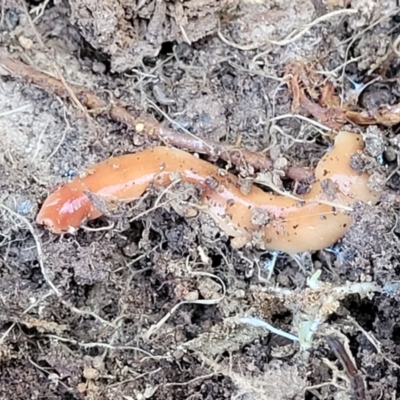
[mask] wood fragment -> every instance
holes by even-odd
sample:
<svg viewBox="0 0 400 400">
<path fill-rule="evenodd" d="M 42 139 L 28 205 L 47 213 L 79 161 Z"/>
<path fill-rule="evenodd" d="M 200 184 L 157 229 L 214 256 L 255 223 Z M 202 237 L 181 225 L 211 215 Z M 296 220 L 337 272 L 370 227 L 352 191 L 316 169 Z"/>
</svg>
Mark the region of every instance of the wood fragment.
<svg viewBox="0 0 400 400">
<path fill-rule="evenodd" d="M 285 70 L 292 77 L 288 82 L 289 89 L 292 93 L 293 98 L 292 109 L 295 111 L 301 108 L 323 124 L 335 130 L 341 130 L 344 124 L 351 122 L 358 125 L 382 125 L 389 127 L 396 125 L 400 123 L 400 103 L 393 105 L 383 105 L 373 112 L 365 110 L 353 110 L 348 104 L 341 105 L 338 95 L 334 93 L 334 86 L 329 82 L 323 85 L 319 90 L 320 94 L 316 96 L 316 87 L 320 86 L 321 82 L 318 82 L 315 71 L 312 70 L 310 66 L 301 62 L 298 61 L 290 63 Z"/>
<path fill-rule="evenodd" d="M 0 49 L 0 66 L 14 77 L 18 77 L 49 93 L 54 94 L 64 99 L 71 99 L 71 90 L 76 97 L 87 109 L 103 113 L 107 112 L 109 117 L 115 121 L 122 123 L 140 133 L 159 140 L 168 145 L 174 146 L 189 151 L 207 155 L 213 158 L 219 158 L 236 166 L 251 165 L 254 169 L 264 171 L 273 169 L 273 163 L 267 155 L 250 151 L 227 144 L 214 142 L 200 138 L 165 127 L 153 118 L 149 116 L 138 116 L 127 110 L 125 106 L 120 103 L 110 103 L 89 90 L 72 85 L 65 86 L 63 82 L 17 60 L 10 57 L 6 51 Z M 300 178 L 304 181 L 312 181 L 313 174 L 310 170 L 299 167 L 288 167 L 285 172 L 287 177 L 296 180 Z"/>
</svg>

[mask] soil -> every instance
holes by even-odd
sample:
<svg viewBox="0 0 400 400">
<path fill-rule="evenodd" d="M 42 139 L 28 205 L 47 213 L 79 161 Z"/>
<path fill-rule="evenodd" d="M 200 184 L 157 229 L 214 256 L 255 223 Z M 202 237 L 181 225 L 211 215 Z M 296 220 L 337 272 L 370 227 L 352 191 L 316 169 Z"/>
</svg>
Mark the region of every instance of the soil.
<svg viewBox="0 0 400 400">
<path fill-rule="evenodd" d="M 235 249 L 219 228 L 203 214 L 185 219 L 168 194 L 150 190 L 140 201 L 122 208 L 119 218 L 94 220 L 74 235 L 56 236 L 34 222 L 38 209 L 52 189 L 94 163 L 113 156 L 138 151 L 159 142 L 143 137 L 109 118 L 104 110 L 88 113 L 72 101 L 64 100 L 0 69 L 0 263 L 0 399 L 252 399 L 400 399 L 400 287 L 399 159 L 400 155 L 399 126 L 343 127 L 365 134 L 367 148 L 361 163 L 386 185 L 380 204 L 373 207 L 360 204 L 353 210 L 354 223 L 345 237 L 330 249 L 293 256 L 262 251 L 249 247 Z M 80 85 L 112 101 L 121 101 L 139 113 L 153 115 L 165 126 L 184 129 L 199 137 L 269 153 L 272 159 L 313 167 L 331 144 L 329 136 L 309 119 L 293 118 L 292 95 L 283 79 L 287 63 L 298 60 L 308 63 L 333 86 L 343 100 L 365 110 L 400 102 L 400 51 L 392 45 L 400 33 L 400 16 L 396 0 L 219 0 L 135 0 L 87 0 L 21 1 L 7 0 L 0 3 L 0 43 L 10 56 L 72 84 Z M 196 188 L 182 186 L 181 194 L 196 199 Z M 300 337 L 300 343 L 282 336 L 282 331 Z M 282 186 L 291 189 L 294 183 L 283 179 Z"/>
</svg>

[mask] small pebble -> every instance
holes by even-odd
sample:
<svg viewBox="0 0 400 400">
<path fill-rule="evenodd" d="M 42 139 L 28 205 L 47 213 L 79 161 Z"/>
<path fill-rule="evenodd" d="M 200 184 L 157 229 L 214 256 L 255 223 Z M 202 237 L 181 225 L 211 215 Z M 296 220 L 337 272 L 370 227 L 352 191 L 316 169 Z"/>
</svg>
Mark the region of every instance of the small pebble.
<svg viewBox="0 0 400 400">
<path fill-rule="evenodd" d="M 106 69 L 106 67 L 103 63 L 96 61 L 94 61 L 92 65 L 92 71 L 96 73 L 102 74 L 105 73 Z"/>
<path fill-rule="evenodd" d="M 136 132 L 140 133 L 143 132 L 145 127 L 143 123 L 140 123 L 136 124 L 135 128 Z"/>
<path fill-rule="evenodd" d="M 33 46 L 33 41 L 30 39 L 23 36 L 20 36 L 18 39 L 19 42 L 22 47 L 27 50 L 31 49 Z"/>
</svg>

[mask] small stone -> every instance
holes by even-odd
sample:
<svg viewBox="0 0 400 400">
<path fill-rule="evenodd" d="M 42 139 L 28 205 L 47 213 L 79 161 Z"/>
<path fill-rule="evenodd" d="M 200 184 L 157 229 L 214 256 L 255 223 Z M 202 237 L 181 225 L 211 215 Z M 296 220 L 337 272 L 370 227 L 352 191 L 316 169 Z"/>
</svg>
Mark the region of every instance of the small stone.
<svg viewBox="0 0 400 400">
<path fill-rule="evenodd" d="M 125 255 L 128 257 L 134 257 L 138 252 L 138 247 L 136 243 L 132 242 L 124 247 L 123 250 L 124 255 Z"/>
<path fill-rule="evenodd" d="M 192 291 L 186 294 L 185 293 L 184 300 L 187 301 L 195 301 L 199 299 L 199 294 L 197 290 L 193 291 Z"/>
<path fill-rule="evenodd" d="M 105 73 L 106 69 L 106 67 L 103 63 L 96 61 L 94 61 L 92 65 L 92 70 L 93 72 L 102 74 Z"/>
<path fill-rule="evenodd" d="M 177 360 L 181 359 L 183 357 L 184 353 L 181 349 L 178 349 L 174 351 L 172 355 L 173 355 L 173 357 Z"/>
<path fill-rule="evenodd" d="M 395 149 L 392 147 L 390 145 L 384 153 L 384 156 L 387 162 L 392 162 L 396 160 L 397 156 Z"/>
<path fill-rule="evenodd" d="M 99 376 L 100 375 L 99 371 L 93 368 L 89 367 L 85 367 L 83 373 L 84 378 L 85 378 L 88 380 L 96 380 Z"/>
<path fill-rule="evenodd" d="M 234 297 L 238 299 L 244 299 L 246 295 L 246 293 L 243 289 L 239 289 L 234 292 Z"/>
<path fill-rule="evenodd" d="M 280 157 L 277 158 L 274 163 L 274 169 L 283 170 L 287 168 L 288 164 L 288 160 L 285 158 L 280 156 Z"/>
<path fill-rule="evenodd" d="M 145 125 L 143 123 L 140 123 L 136 124 L 135 128 L 136 132 L 140 133 L 144 131 Z"/>
<path fill-rule="evenodd" d="M 254 372 L 258 370 L 257 366 L 256 366 L 253 364 L 248 364 L 246 367 L 248 371 L 253 372 Z"/>
<path fill-rule="evenodd" d="M 33 46 L 33 41 L 30 39 L 23 36 L 20 36 L 18 39 L 19 42 L 22 47 L 27 50 L 31 49 Z"/>
<path fill-rule="evenodd" d="M 84 393 L 87 389 L 86 384 L 84 383 L 79 383 L 77 386 L 77 391 L 80 393 Z"/>
</svg>

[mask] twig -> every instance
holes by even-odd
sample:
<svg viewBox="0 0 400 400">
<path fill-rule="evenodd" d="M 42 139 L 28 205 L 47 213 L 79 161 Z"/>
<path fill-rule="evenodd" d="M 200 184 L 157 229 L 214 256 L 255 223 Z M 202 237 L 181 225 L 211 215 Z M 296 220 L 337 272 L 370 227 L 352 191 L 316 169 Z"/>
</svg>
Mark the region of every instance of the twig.
<svg viewBox="0 0 400 400">
<path fill-rule="evenodd" d="M 73 85 L 66 85 L 59 80 L 35 69 L 17 60 L 11 59 L 6 51 L 0 51 L 0 65 L 11 74 L 27 81 L 45 91 L 63 98 L 71 98 L 71 92 L 74 98 L 89 109 L 103 112 L 107 111 L 110 118 L 132 128 L 140 134 L 145 134 L 149 137 L 161 139 L 164 143 L 193 152 L 219 158 L 235 165 L 242 165 L 246 163 L 252 166 L 257 170 L 272 170 L 273 164 L 269 157 L 261 153 L 256 153 L 227 144 L 217 143 L 212 141 L 199 138 L 161 126 L 159 122 L 148 116 L 136 116 L 128 111 L 124 106 L 106 101 L 90 91 Z M 287 177 L 298 180 L 300 167 L 289 167 L 286 172 Z M 310 176 L 307 170 L 304 175 Z"/>
<path fill-rule="evenodd" d="M 192 384 L 198 381 L 202 381 L 211 378 L 217 374 L 214 372 L 208 374 L 196 377 L 188 381 L 184 382 L 175 382 L 167 383 L 166 382 L 165 387 L 180 386 L 187 386 Z"/>
<path fill-rule="evenodd" d="M 280 120 L 288 118 L 294 118 L 299 119 L 314 125 L 322 130 L 331 131 L 333 130 L 332 127 L 327 126 L 316 121 L 301 115 L 297 114 L 286 114 L 282 115 L 270 118 L 269 122 L 274 122 Z"/>
<path fill-rule="evenodd" d="M 199 138 L 198 139 L 195 135 L 185 128 L 179 123 L 174 120 L 151 100 L 148 97 L 147 101 L 151 106 L 154 110 L 158 112 L 173 125 L 174 125 L 179 129 L 195 139 L 203 141 L 207 146 L 208 144 L 203 139 Z M 210 149 L 212 149 L 211 145 L 210 147 L 209 145 Z"/>
<path fill-rule="evenodd" d="M 0 118 L 11 115 L 22 112 L 26 110 L 32 106 L 29 104 L 22 106 L 18 108 L 7 111 L 0 113 Z"/>
<path fill-rule="evenodd" d="M 163 356 L 155 356 L 148 352 L 138 347 L 125 345 L 118 346 L 114 346 L 107 343 L 99 342 L 90 342 L 86 343 L 84 342 L 80 342 L 74 339 L 66 338 L 51 334 L 46 334 L 42 336 L 53 339 L 62 342 L 71 343 L 79 346 L 85 348 L 94 348 L 98 347 L 113 350 L 131 350 L 136 351 L 142 353 L 148 357 L 152 359 L 167 358 Z"/>
<path fill-rule="evenodd" d="M 113 328 L 116 328 L 116 326 L 112 323 L 105 320 L 98 315 L 92 311 L 82 310 L 75 307 L 69 304 L 65 301 L 62 301 L 63 304 L 67 307 L 73 312 L 80 315 L 85 315 L 93 317 L 101 323 Z"/>
<path fill-rule="evenodd" d="M 260 327 L 264 328 L 275 334 L 296 342 L 300 339 L 296 336 L 276 328 L 267 322 L 259 318 L 255 317 L 242 317 L 237 319 L 238 322 L 244 324 L 248 324 L 253 326 Z"/>
<path fill-rule="evenodd" d="M 155 373 L 160 372 L 163 368 L 164 367 L 160 367 L 152 371 L 147 371 L 132 378 L 131 378 L 118 382 L 109 385 L 104 389 L 108 389 L 116 387 L 123 385 L 127 383 L 133 382 L 144 377 L 155 374 Z M 164 385 L 167 386 L 168 384 Z"/>
</svg>

